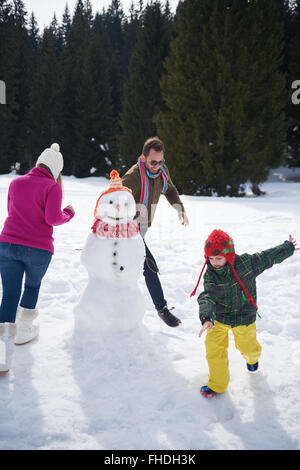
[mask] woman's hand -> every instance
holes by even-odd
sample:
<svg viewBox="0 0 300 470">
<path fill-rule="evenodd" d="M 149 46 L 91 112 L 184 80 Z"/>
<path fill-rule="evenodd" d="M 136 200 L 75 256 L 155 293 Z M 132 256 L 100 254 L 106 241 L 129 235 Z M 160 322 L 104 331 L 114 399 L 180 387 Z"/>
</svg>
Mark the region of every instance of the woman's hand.
<svg viewBox="0 0 300 470">
<path fill-rule="evenodd" d="M 75 213 L 75 212 L 74 208 L 70 205 L 69 205 L 64 208 L 67 209 L 68 209 L 72 211 L 74 215 Z"/>
</svg>

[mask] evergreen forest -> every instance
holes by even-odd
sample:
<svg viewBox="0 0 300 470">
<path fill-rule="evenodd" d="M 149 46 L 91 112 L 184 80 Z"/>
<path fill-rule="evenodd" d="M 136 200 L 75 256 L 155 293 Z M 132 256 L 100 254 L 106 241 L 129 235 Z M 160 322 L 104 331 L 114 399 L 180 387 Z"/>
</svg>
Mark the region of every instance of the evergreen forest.
<svg viewBox="0 0 300 470">
<path fill-rule="evenodd" d="M 33 12 L 29 14 L 22 0 L 0 0 L 0 81 L 5 83 L 6 102 L 0 104 L 0 174 L 10 173 L 25 174 L 33 167 L 40 153 L 54 142 L 59 143 L 64 159 L 64 174 L 80 178 L 92 176 L 108 176 L 113 168 L 122 174 L 136 162 L 148 137 L 158 135 L 164 142 L 166 160 L 173 180 L 180 193 L 193 195 L 244 196 L 247 182 L 255 195 L 261 194 L 260 185 L 268 176 L 270 169 L 285 165 L 292 167 L 300 167 L 300 0 L 180 0 L 175 11 L 171 11 L 168 1 L 136 1 L 126 13 L 120 0 L 113 0 L 105 10 L 94 12 L 89 0 L 78 0 L 74 11 L 70 11 L 67 2 L 61 19 L 54 15 L 50 24 L 41 31 Z"/>
</svg>

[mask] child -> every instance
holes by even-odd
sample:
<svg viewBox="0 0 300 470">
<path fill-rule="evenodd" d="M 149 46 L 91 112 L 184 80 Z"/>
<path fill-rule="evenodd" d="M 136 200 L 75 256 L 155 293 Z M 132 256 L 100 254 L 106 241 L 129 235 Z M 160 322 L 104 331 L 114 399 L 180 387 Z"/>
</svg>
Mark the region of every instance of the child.
<svg viewBox="0 0 300 470">
<path fill-rule="evenodd" d="M 74 210 L 71 206 L 61 209 L 62 198 L 61 173 L 63 166 L 63 158 L 60 152 L 58 144 L 52 144 L 50 148 L 44 150 L 38 159 L 35 167 L 27 174 L 13 179 L 9 187 L 7 204 L 8 212 L 0 238 L 0 268 L 3 290 L 2 300 L 0 310 L 0 344 L 0 349 L 2 353 L 0 359 L 0 373 L 9 371 L 13 350 L 13 344 L 23 344 L 35 338 L 38 333 L 38 326 L 32 323 L 38 313 L 36 308 L 41 282 L 50 264 L 54 250 L 53 243 L 53 226 L 64 224 L 74 217 Z M 25 275 L 24 291 L 20 303 L 20 309 L 16 323 L 16 313 L 22 290 L 22 282 Z"/>
<path fill-rule="evenodd" d="M 246 254 L 236 255 L 232 238 L 226 233 L 221 230 L 214 230 L 209 236 L 205 243 L 205 263 L 200 274 L 196 287 L 190 296 L 195 294 L 206 264 L 208 269 L 204 275 L 204 291 L 198 297 L 200 320 L 203 326 L 199 333 L 199 337 L 207 330 L 205 343 L 206 349 L 206 356 L 209 368 L 209 380 L 207 385 L 201 387 L 201 394 L 208 398 L 212 397 L 217 393 L 222 393 L 226 391 L 229 381 L 228 342 L 228 333 L 231 328 L 233 333 L 236 347 L 241 353 L 245 360 L 249 372 L 256 372 L 258 368 L 258 362 L 261 352 L 261 347 L 256 338 L 256 328 L 255 324 L 257 311 L 256 298 L 256 277 L 267 269 L 291 256 L 296 249 L 296 242 L 290 234 L 289 240 L 278 246 L 252 255 Z"/>
</svg>

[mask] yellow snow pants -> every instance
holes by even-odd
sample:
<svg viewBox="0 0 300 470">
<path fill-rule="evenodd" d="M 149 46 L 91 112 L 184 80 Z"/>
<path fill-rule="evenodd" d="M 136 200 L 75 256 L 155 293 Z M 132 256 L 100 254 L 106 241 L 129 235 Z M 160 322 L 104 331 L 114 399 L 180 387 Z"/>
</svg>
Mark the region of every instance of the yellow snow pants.
<svg viewBox="0 0 300 470">
<path fill-rule="evenodd" d="M 231 328 L 231 326 L 216 321 L 211 332 L 208 328 L 205 341 L 206 351 L 206 358 L 208 362 L 209 372 L 209 379 L 207 386 L 217 393 L 222 393 L 226 391 L 230 379 L 228 355 L 229 338 L 228 335 L 230 329 L 234 336 L 235 346 L 241 353 L 246 362 L 250 364 L 255 364 L 259 359 L 261 352 L 261 346 L 258 342 L 256 336 L 256 325 L 253 323 L 247 326 L 243 325 Z"/>
</svg>

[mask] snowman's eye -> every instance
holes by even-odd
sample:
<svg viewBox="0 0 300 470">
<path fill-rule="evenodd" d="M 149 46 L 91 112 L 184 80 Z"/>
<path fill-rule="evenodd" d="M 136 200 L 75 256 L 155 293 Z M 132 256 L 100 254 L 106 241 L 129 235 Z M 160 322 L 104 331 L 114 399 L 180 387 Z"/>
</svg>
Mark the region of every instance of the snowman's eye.
<svg viewBox="0 0 300 470">
<path fill-rule="evenodd" d="M 111 200 L 108 202 L 111 204 L 113 204 L 113 201 Z"/>
</svg>

